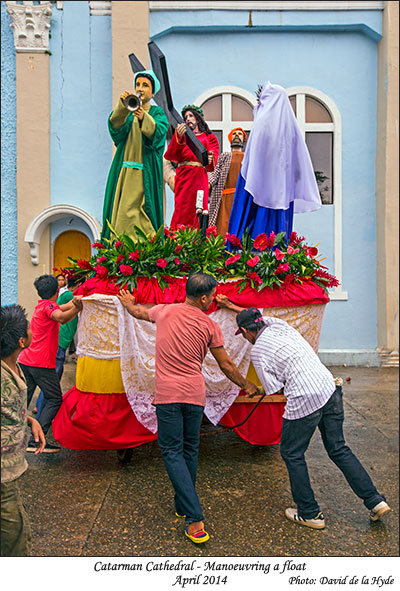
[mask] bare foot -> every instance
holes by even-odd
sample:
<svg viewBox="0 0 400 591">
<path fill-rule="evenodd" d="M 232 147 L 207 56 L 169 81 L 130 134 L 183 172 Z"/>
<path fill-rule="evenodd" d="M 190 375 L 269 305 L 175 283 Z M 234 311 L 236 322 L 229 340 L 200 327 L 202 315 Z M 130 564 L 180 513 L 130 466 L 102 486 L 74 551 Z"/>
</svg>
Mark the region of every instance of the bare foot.
<svg viewBox="0 0 400 591">
<path fill-rule="evenodd" d="M 188 529 L 188 533 L 191 535 L 200 531 L 203 529 L 204 529 L 204 523 L 201 521 L 197 522 L 193 522 L 189 524 Z"/>
</svg>

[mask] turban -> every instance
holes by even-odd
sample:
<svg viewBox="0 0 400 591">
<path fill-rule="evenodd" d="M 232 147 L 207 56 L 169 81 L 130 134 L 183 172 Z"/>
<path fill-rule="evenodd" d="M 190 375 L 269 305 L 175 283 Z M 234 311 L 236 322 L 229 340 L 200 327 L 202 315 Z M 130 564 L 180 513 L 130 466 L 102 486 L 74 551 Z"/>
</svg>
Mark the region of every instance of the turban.
<svg viewBox="0 0 400 591">
<path fill-rule="evenodd" d="M 247 135 L 243 129 L 239 127 L 238 127 L 231 130 L 228 135 L 228 139 L 231 144 L 232 142 L 232 138 L 234 130 L 235 131 L 240 131 L 242 132 L 244 136 L 244 140 L 247 141 Z"/>
</svg>

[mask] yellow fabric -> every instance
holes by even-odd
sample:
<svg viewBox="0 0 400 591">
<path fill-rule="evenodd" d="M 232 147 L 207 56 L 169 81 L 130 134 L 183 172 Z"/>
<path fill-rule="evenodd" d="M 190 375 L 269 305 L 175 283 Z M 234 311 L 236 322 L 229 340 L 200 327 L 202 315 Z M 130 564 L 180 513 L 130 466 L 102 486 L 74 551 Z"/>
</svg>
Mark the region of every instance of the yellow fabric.
<svg viewBox="0 0 400 591">
<path fill-rule="evenodd" d="M 251 361 L 249 367 L 247 374 L 246 379 L 251 382 L 257 386 L 261 388 L 263 386 L 262 385 L 259 379 L 252 363 Z"/>
<path fill-rule="evenodd" d="M 108 360 L 96 359 L 86 356 L 78 357 L 76 373 L 76 386 L 80 391 L 94 393 L 124 393 L 125 391 L 122 379 L 119 359 L 113 360 Z"/>
</svg>

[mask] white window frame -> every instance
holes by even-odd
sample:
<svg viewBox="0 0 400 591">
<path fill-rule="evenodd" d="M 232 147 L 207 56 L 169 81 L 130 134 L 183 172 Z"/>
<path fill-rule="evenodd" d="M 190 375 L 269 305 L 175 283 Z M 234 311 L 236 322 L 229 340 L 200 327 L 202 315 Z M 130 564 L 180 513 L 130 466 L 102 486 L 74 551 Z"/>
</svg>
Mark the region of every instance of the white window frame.
<svg viewBox="0 0 400 591">
<path fill-rule="evenodd" d="M 231 96 L 234 95 L 244 100 L 254 107 L 257 103 L 256 97 L 249 92 L 239 87 L 231 86 L 219 86 L 206 91 L 194 100 L 194 104 L 200 106 L 208 100 L 218 95 L 222 95 L 222 121 L 212 121 L 207 119 L 208 126 L 213 130 L 222 132 L 222 141 L 221 152 L 230 152 L 230 144 L 228 139 L 228 135 L 232 128 L 241 127 L 250 131 L 254 121 L 232 121 Z"/>
<path fill-rule="evenodd" d="M 348 293 L 342 290 L 342 129 L 341 116 L 338 108 L 331 98 L 315 88 L 304 86 L 297 86 L 286 89 L 288 96 L 296 95 L 296 118 L 304 139 L 306 132 L 319 131 L 331 131 L 334 137 L 333 142 L 333 201 L 334 213 L 334 274 L 337 278 L 340 284 L 330 292 L 330 300 L 348 300 Z M 332 119 L 332 123 L 307 123 L 305 119 L 305 99 L 306 95 L 316 99 L 324 105 L 330 114 Z"/>
</svg>

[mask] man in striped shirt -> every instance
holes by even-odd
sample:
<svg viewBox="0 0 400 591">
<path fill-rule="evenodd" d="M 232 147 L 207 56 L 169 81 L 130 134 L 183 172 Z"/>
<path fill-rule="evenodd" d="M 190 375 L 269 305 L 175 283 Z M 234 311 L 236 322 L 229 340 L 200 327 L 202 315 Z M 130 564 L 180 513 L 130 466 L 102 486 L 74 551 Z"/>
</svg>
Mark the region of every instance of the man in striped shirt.
<svg viewBox="0 0 400 591">
<path fill-rule="evenodd" d="M 318 426 L 326 450 L 330 458 L 341 470 L 355 494 L 359 496 L 370 511 L 370 519 L 374 522 L 390 509 L 384 496 L 378 492 L 367 472 L 345 442 L 343 434 L 344 415 L 341 385 L 336 386 L 333 376 L 321 362 L 311 347 L 298 331 L 281 319 L 270 317 L 263 318 L 257 308 L 241 309 L 222 296 L 217 296 L 217 301 L 220 306 L 239 312 L 236 320 L 238 327 L 236 334 L 240 334 L 253 345 L 251 353 L 251 360 L 266 393 L 273 394 L 283 389 L 287 401 L 283 418 L 281 442 L 281 454 L 288 470 L 292 495 L 297 508 L 288 508 L 285 512 L 286 517 L 296 523 L 317 529 L 325 528 L 325 520 L 312 490 L 305 458 L 305 454 L 313 434 Z"/>
</svg>

